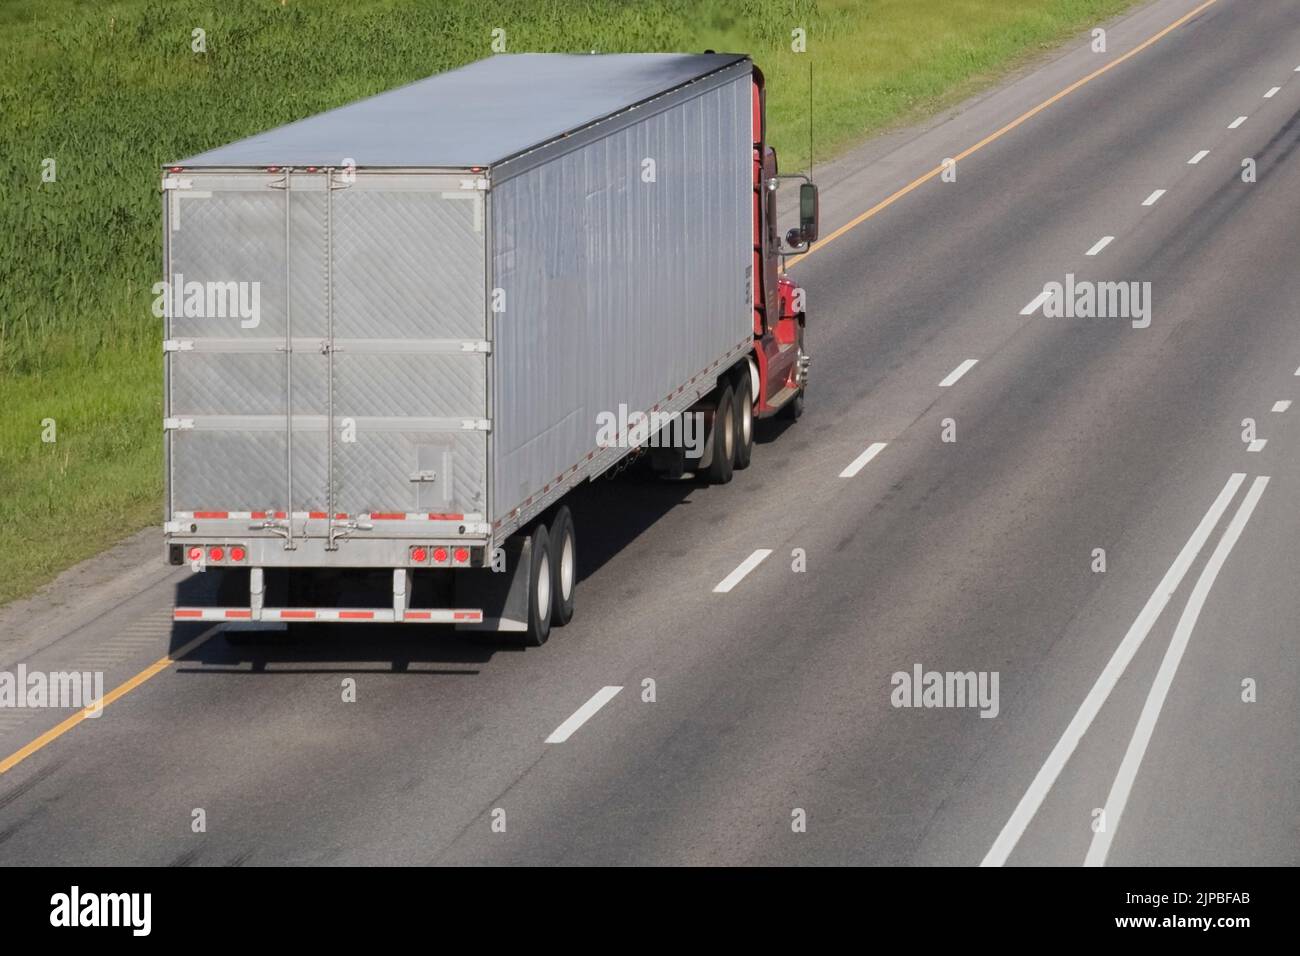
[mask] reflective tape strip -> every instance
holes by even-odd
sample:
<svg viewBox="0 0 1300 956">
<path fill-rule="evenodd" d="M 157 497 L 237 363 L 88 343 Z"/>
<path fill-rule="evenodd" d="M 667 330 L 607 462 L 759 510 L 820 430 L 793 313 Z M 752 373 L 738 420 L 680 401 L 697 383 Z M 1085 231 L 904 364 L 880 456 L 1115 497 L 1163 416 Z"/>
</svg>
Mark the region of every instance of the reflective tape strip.
<svg viewBox="0 0 1300 956">
<path fill-rule="evenodd" d="M 236 620 L 251 620 L 252 616 L 251 609 L 243 608 L 174 608 L 173 615 L 173 620 L 194 620 L 213 621 Z"/>
<path fill-rule="evenodd" d="M 442 513 L 380 512 L 356 515 L 357 520 L 382 520 L 478 522 L 483 517 L 479 514 Z M 272 517 L 283 520 L 288 516 L 282 511 L 228 511 L 207 510 L 203 511 L 175 511 L 172 516 L 177 519 L 206 520 L 262 520 Z M 310 520 L 324 520 L 328 515 L 322 511 L 294 511 L 293 519 Z M 351 516 L 347 513 L 335 513 L 335 520 L 348 520 Z"/>
<path fill-rule="evenodd" d="M 443 521 L 464 521 L 466 516 L 462 514 L 440 513 L 417 513 L 395 512 L 384 512 L 358 516 L 362 519 L 377 520 L 415 520 L 426 521 L 430 520 Z"/>
<path fill-rule="evenodd" d="M 262 609 L 260 621 L 388 622 L 395 622 L 394 612 L 390 609 L 277 608 Z M 483 621 L 482 609 L 407 609 L 404 618 L 405 622 L 432 623 L 478 623 Z M 204 621 L 253 620 L 253 614 L 250 608 L 202 608 L 178 607 L 173 610 L 173 619 L 180 621 Z"/>
<path fill-rule="evenodd" d="M 481 622 L 484 614 L 478 609 L 407 609 L 405 613 L 405 622 L 435 623 Z"/>
<path fill-rule="evenodd" d="M 286 518 L 286 513 L 282 511 L 273 512 L 263 511 L 178 511 L 173 513 L 176 518 L 186 518 L 198 520 L 260 520 L 272 517 L 280 519 Z M 297 519 L 310 520 L 314 519 L 323 520 L 327 517 L 327 513 L 322 511 L 294 512 L 293 517 Z M 345 513 L 336 513 L 335 518 L 339 520 L 349 519 L 349 515 Z"/>
</svg>

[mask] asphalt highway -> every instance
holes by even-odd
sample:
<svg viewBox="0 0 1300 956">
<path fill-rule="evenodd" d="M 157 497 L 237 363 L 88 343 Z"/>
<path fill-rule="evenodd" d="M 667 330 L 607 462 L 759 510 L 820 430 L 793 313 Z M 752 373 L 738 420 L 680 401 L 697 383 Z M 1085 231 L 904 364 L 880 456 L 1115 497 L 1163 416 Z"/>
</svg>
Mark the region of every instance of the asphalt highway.
<svg viewBox="0 0 1300 956">
<path fill-rule="evenodd" d="M 625 475 L 584 488 L 575 501 L 582 576 L 577 617 L 543 648 L 525 650 L 456 633 L 346 626 L 243 646 L 202 625 L 171 625 L 169 608 L 203 593 L 202 576 L 164 566 L 153 531 L 64 576 L 57 588 L 0 611 L 0 667 L 103 669 L 107 689 L 126 687 L 97 717 L 60 729 L 69 712 L 0 710 L 0 864 L 1295 864 L 1300 862 L 1300 657 L 1296 652 L 1300 557 L 1300 182 L 1300 5 L 1242 0 L 1157 0 L 1108 25 L 1104 54 L 1085 35 L 993 90 L 924 124 L 871 141 L 822 169 L 823 244 L 788 268 L 807 293 L 812 382 L 803 419 L 763 425 L 751 467 L 722 488 Z M 1146 313 L 1087 318 L 1047 315 L 1040 293 L 1070 276 L 1077 283 L 1136 282 Z M 988 706 L 928 706 L 894 675 L 979 674 Z M 954 177 L 933 173 L 955 156 Z"/>
</svg>

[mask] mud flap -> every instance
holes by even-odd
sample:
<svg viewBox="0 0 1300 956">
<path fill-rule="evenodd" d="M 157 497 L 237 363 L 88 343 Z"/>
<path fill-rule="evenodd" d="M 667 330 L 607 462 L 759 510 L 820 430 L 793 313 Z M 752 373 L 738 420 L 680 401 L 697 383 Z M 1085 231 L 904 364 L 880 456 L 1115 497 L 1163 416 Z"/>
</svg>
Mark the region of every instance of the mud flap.
<svg viewBox="0 0 1300 956">
<path fill-rule="evenodd" d="M 490 568 L 461 569 L 455 573 L 454 594 L 457 606 L 482 608 L 483 616 L 481 623 L 459 623 L 454 626 L 459 631 L 494 631 L 517 632 L 527 631 L 530 599 L 531 535 L 513 535 L 501 546 L 505 557 L 505 570 L 495 571 Z"/>
</svg>

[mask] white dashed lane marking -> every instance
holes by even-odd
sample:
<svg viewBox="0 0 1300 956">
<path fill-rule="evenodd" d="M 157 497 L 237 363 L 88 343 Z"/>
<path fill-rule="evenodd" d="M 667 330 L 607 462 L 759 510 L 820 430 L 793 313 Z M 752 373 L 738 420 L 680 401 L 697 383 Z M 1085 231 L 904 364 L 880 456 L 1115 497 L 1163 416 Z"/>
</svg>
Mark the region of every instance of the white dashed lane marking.
<svg viewBox="0 0 1300 956">
<path fill-rule="evenodd" d="M 1088 250 L 1086 256 L 1096 256 L 1113 241 L 1114 237 L 1109 235 L 1103 237 Z"/>
<path fill-rule="evenodd" d="M 976 359 L 967 359 L 947 375 L 943 380 L 939 382 L 939 387 L 950 387 L 954 384 L 979 361 Z"/>
<path fill-rule="evenodd" d="M 1037 311 L 1051 296 L 1051 292 L 1045 289 L 1021 310 L 1020 315 L 1030 315 Z M 1300 375 L 1300 370 L 1298 370 L 1296 375 Z"/>
<path fill-rule="evenodd" d="M 714 593 L 728 593 L 750 572 L 772 553 L 772 549 L 757 549 L 718 584 L 713 589 Z"/>
<path fill-rule="evenodd" d="M 1209 150 L 1201 150 L 1188 160 L 1188 165 L 1196 165 L 1209 154 Z"/>
<path fill-rule="evenodd" d="M 852 478 L 881 451 L 885 448 L 887 443 L 878 442 L 872 444 L 838 475 L 842 478 Z"/>
<path fill-rule="evenodd" d="M 1142 203 L 1143 206 L 1152 206 L 1165 194 L 1166 190 L 1162 189 L 1156 189 Z"/>
<path fill-rule="evenodd" d="M 1247 116 L 1240 116 L 1227 126 L 1230 129 L 1237 129 L 1247 120 Z"/>
<path fill-rule="evenodd" d="M 579 729 L 607 703 L 622 690 L 622 686 L 605 686 L 596 693 L 547 737 L 545 743 L 563 743 Z"/>
</svg>

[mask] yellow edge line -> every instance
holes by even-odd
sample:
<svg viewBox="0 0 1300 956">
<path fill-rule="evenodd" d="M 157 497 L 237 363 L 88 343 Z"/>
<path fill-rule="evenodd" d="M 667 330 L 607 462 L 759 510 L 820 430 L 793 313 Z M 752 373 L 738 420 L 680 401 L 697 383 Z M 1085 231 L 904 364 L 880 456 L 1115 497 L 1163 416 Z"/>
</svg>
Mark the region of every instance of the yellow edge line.
<svg viewBox="0 0 1300 956">
<path fill-rule="evenodd" d="M 952 158 L 958 162 L 1011 131 L 1071 93 L 1144 50 L 1218 1 L 1206 1 L 1126 53 L 1073 83 Z M 941 173 L 945 167 L 941 164 L 903 187 L 814 244 L 806 253 L 789 258 L 784 265 L 787 270 L 884 209 Z"/>
<path fill-rule="evenodd" d="M 77 726 L 93 712 L 99 712 L 187 655 L 213 635 L 218 627 L 212 627 L 173 653 L 161 658 L 108 693 L 100 701 L 77 712 L 10 755 L 0 762 L 1 775 Z"/>
</svg>

